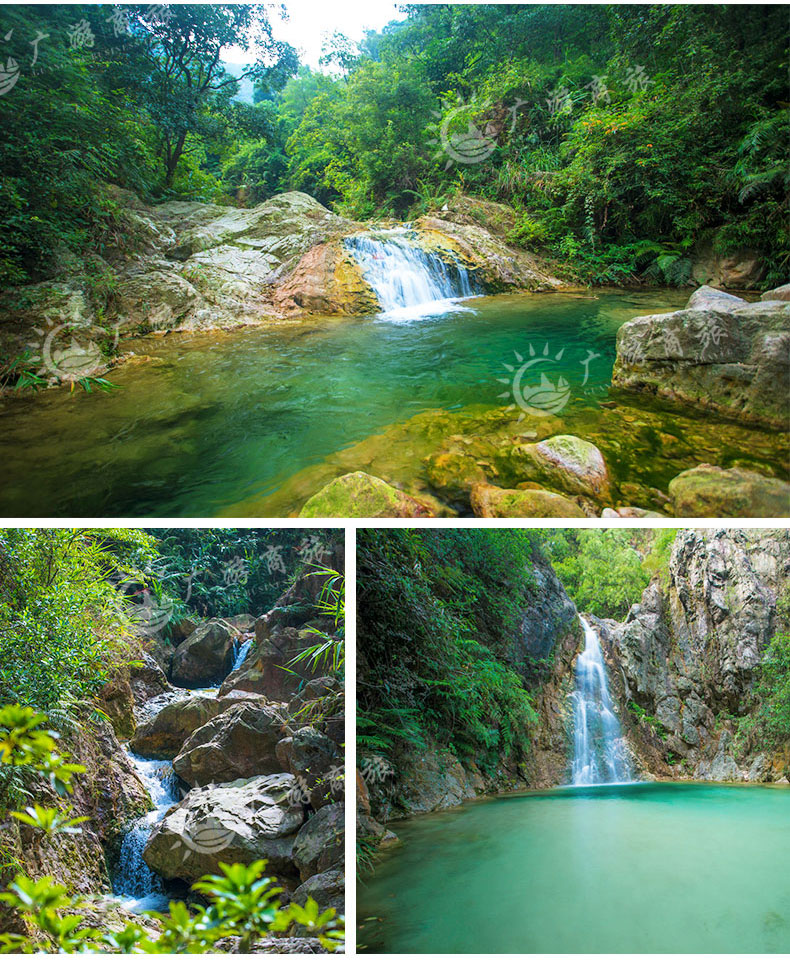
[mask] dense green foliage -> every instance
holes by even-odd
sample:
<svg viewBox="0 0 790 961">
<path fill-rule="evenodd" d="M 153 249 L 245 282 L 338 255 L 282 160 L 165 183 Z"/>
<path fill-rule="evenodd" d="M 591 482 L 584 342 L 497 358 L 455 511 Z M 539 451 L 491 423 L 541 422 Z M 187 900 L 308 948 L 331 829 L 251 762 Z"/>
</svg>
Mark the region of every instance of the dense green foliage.
<svg viewBox="0 0 790 961">
<path fill-rule="evenodd" d="M 405 530 L 359 530 L 358 535 L 358 733 L 360 753 L 392 756 L 395 751 L 424 748 L 427 738 L 490 771 L 505 757 L 518 762 L 528 751 L 530 726 L 535 717 L 531 698 L 518 674 L 509 666 L 509 648 L 527 598 L 536 590 L 531 563 L 536 535 L 532 531 L 479 529 Z"/>
<path fill-rule="evenodd" d="M 0 700 L 17 700 L 43 708 L 88 696 L 104 682 L 108 660 L 130 625 L 129 605 L 115 585 L 138 575 L 138 564 L 150 562 L 155 552 L 153 538 L 139 530 L 123 529 L 0 529 Z"/>
<path fill-rule="evenodd" d="M 295 925 L 318 939 L 328 952 L 340 950 L 344 936 L 343 923 L 336 921 L 334 908 L 321 913 L 314 899 L 308 898 L 304 907 L 294 903 L 283 908 L 277 896 L 283 892 L 270 877 L 263 877 L 266 861 L 256 861 L 249 865 L 220 863 L 221 874 L 205 876 L 192 887 L 206 901 L 206 907 L 189 908 L 182 902 L 171 902 L 167 913 L 151 913 L 161 926 L 161 933 L 155 937 L 144 927 L 132 921 L 118 932 L 92 927 L 87 915 L 95 906 L 81 896 L 74 896 L 49 876 L 33 878 L 19 873 L 0 895 L 0 902 L 26 918 L 31 933 L 0 933 L 0 953 L 211 953 L 221 938 L 237 937 L 239 953 L 249 953 L 254 942 L 267 934 L 289 932 Z M 73 779 L 85 770 L 57 751 L 58 733 L 47 728 L 47 717 L 26 706 L 8 705 L 0 709 L 0 765 L 23 769 L 48 779 L 62 797 L 74 792 Z M 68 818 L 68 807 L 46 808 L 36 805 L 25 812 L 11 812 L 12 816 L 51 838 L 61 834 L 81 834 L 83 818 Z M 0 815 L 8 814 L 0 799 Z"/>
<path fill-rule="evenodd" d="M 790 587 L 786 587 L 777 603 L 777 613 L 778 629 L 766 650 L 758 669 L 749 715 L 739 720 L 738 739 L 742 746 L 776 748 L 790 744 Z"/>
<path fill-rule="evenodd" d="M 300 574 L 321 569 L 339 549 L 343 536 L 334 530 L 212 529 L 164 529 L 155 535 L 136 529 L 86 529 L 0 529 L 0 698 L 30 704 L 44 709 L 91 697 L 106 680 L 109 666 L 129 657 L 125 641 L 134 631 L 161 631 L 166 637 L 181 617 L 191 614 L 207 617 L 265 613 Z M 330 592 L 324 599 L 331 615 L 339 602 Z M 333 659 L 341 658 L 342 646 L 332 653 Z M 317 647 L 327 643 L 327 638 L 317 638 Z"/>
<path fill-rule="evenodd" d="M 668 560 L 676 530 L 620 529 L 592 530 L 557 529 L 545 535 L 544 547 L 560 580 L 579 610 L 601 617 L 623 619 L 631 605 L 638 602 L 653 573 L 663 578 L 668 577 Z"/>
<path fill-rule="evenodd" d="M 328 42 L 323 61 L 337 70 L 329 76 L 298 66 L 293 50 L 273 37 L 264 5 L 5 6 L 0 17 L 1 56 L 21 65 L 19 80 L 0 100 L 2 170 L 0 283 L 21 283 L 63 262 L 63 252 L 120 243 L 134 235 L 107 183 L 135 190 L 146 199 L 174 197 L 253 204 L 283 189 L 299 188 L 353 216 L 410 215 L 438 208 L 456 191 L 510 203 L 518 214 L 511 241 L 554 254 L 591 282 L 646 280 L 674 285 L 688 280 L 694 247 L 729 253 L 749 246 L 767 257 L 766 286 L 786 281 L 790 263 L 788 221 L 787 16 L 782 5 L 406 5 L 406 20 L 369 35 L 359 47 L 337 34 Z M 233 99 L 238 86 L 222 68 L 219 51 L 234 43 L 252 51 L 255 61 L 246 73 L 257 82 L 254 106 Z M 109 298 L 100 262 L 85 265 L 98 300 Z"/>
</svg>

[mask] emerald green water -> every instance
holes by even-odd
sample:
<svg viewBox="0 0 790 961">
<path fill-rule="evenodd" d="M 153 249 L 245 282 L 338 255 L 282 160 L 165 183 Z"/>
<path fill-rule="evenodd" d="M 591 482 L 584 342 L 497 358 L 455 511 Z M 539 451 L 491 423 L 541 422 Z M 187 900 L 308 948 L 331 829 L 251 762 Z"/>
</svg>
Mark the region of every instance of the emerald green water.
<svg viewBox="0 0 790 961">
<path fill-rule="evenodd" d="M 383 856 L 372 877 L 358 887 L 359 942 L 365 950 L 392 953 L 507 953 L 790 952 L 790 788 L 661 783 L 562 789 L 503 797 L 392 825 L 404 843 Z"/>
<path fill-rule="evenodd" d="M 422 437 L 412 443 L 408 462 L 394 465 L 387 460 L 388 441 L 379 444 L 380 461 L 356 445 L 427 410 L 460 411 L 471 405 L 505 407 L 508 387 L 499 382 L 522 355 L 549 350 L 551 381 L 564 377 L 571 391 L 562 415 L 569 431 L 588 436 L 604 417 L 619 326 L 636 315 L 675 308 L 687 299 L 684 291 L 484 296 L 438 315 L 403 321 L 381 318 L 303 319 L 271 327 L 150 337 L 131 346 L 153 360 L 124 365 L 109 374 L 120 389 L 107 394 L 59 390 L 28 398 L 7 396 L 0 401 L 0 513 L 6 516 L 209 516 L 223 514 L 282 517 L 298 511 L 306 498 L 332 477 L 349 470 L 366 469 L 409 487 L 422 471 Z M 663 488 L 678 471 L 704 460 L 729 466 L 733 458 L 750 458 L 770 473 L 781 468 L 776 436 L 736 425 L 722 431 L 707 417 L 692 429 L 670 414 L 664 426 L 634 424 L 634 443 L 623 448 L 623 420 L 610 429 L 611 444 L 601 441 L 615 471 L 627 478 L 639 471 L 644 483 Z"/>
</svg>

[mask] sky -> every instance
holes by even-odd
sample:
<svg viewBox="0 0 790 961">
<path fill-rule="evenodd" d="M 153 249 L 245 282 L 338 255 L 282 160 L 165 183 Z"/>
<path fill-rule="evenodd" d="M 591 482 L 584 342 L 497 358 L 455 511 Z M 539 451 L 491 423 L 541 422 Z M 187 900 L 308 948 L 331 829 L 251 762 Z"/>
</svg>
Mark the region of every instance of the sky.
<svg viewBox="0 0 790 961">
<path fill-rule="evenodd" d="M 285 22 L 277 14 L 271 16 L 275 37 L 288 42 L 296 48 L 300 56 L 300 61 L 315 69 L 319 68 L 319 59 L 324 38 L 337 31 L 356 41 L 361 40 L 367 29 L 379 30 L 390 21 L 403 19 L 405 15 L 398 10 L 397 4 L 380 0 L 367 0 L 360 2 L 337 0 L 286 0 L 289 17 Z M 245 63 L 250 61 L 249 53 L 241 48 L 236 47 L 227 49 L 223 58 L 227 63 Z"/>
</svg>

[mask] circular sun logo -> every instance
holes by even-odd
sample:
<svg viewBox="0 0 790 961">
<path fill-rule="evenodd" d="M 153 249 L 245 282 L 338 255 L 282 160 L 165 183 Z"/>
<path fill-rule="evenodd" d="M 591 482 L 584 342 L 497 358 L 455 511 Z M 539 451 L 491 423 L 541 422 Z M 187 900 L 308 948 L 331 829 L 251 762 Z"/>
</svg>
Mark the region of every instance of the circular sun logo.
<svg viewBox="0 0 790 961">
<path fill-rule="evenodd" d="M 499 382 L 508 385 L 509 390 L 499 395 L 502 398 L 512 398 L 513 402 L 507 410 L 522 409 L 517 421 L 523 420 L 528 413 L 534 416 L 545 416 L 556 414 L 565 407 L 570 397 L 570 387 L 567 380 L 560 374 L 554 383 L 546 373 L 562 359 L 564 348 L 551 357 L 547 342 L 541 354 L 537 353 L 531 343 L 529 347 L 530 358 L 526 361 L 518 352 L 514 352 L 519 366 L 503 364 L 511 376 L 507 378 L 498 378 Z"/>
<path fill-rule="evenodd" d="M 457 121 L 471 108 L 477 113 L 484 112 L 491 104 L 489 100 L 478 104 L 473 100 L 467 103 L 459 96 L 456 106 L 446 114 L 433 111 L 433 115 L 440 123 L 433 126 L 438 128 L 438 137 L 428 142 L 440 147 L 436 155 L 437 160 L 444 153 L 448 158 L 445 169 L 449 169 L 453 163 L 466 164 L 477 164 L 489 158 L 497 147 L 497 132 L 488 124 L 483 131 L 468 118 L 465 130 L 451 133 L 451 129 L 458 125 Z"/>
</svg>

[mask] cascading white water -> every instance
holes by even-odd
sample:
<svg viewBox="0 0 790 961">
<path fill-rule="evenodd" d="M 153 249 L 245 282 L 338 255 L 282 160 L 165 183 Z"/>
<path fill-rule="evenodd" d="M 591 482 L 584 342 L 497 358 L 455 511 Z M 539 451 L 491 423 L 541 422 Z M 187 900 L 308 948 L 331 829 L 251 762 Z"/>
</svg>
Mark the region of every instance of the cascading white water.
<svg viewBox="0 0 790 961">
<path fill-rule="evenodd" d="M 444 312 L 453 307 L 457 308 L 457 300 L 475 295 L 477 291 L 468 271 L 461 264 L 449 264 L 435 254 L 425 251 L 410 240 L 410 233 L 405 227 L 378 232 L 374 235 L 359 235 L 347 238 L 345 244 L 360 266 L 363 276 L 374 291 L 385 315 L 395 318 L 413 318 Z"/>
<path fill-rule="evenodd" d="M 586 645 L 576 661 L 576 686 L 573 694 L 574 710 L 574 754 L 572 766 L 572 784 L 585 785 L 628 782 L 632 780 L 631 764 L 628 750 L 608 689 L 606 670 L 597 630 L 582 617 Z"/>
<path fill-rule="evenodd" d="M 241 667 L 245 660 L 253 642 L 255 636 L 252 636 L 242 643 L 237 645 L 234 655 L 234 659 L 231 671 L 235 671 Z"/>
<path fill-rule="evenodd" d="M 171 762 L 145 759 L 127 751 L 155 807 L 134 823 L 123 839 L 118 864 L 113 882 L 114 894 L 124 899 L 124 906 L 128 909 L 137 912 L 165 907 L 167 902 L 161 877 L 151 870 L 143 859 L 143 851 L 153 828 L 165 815 L 169 808 L 180 800 L 180 793 L 175 773 Z"/>
</svg>

